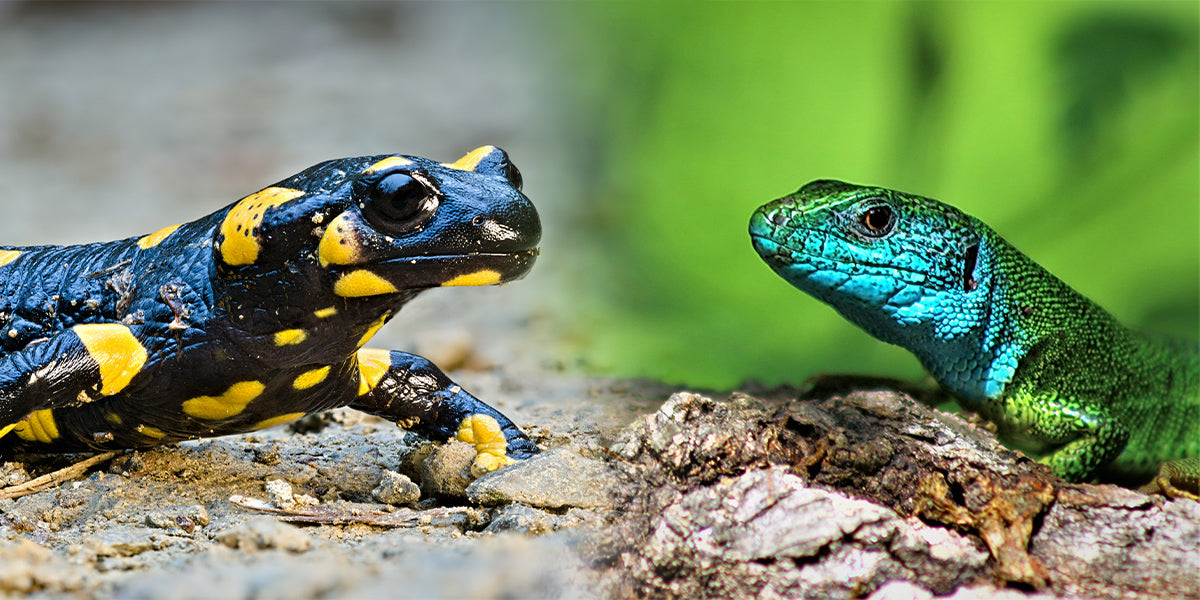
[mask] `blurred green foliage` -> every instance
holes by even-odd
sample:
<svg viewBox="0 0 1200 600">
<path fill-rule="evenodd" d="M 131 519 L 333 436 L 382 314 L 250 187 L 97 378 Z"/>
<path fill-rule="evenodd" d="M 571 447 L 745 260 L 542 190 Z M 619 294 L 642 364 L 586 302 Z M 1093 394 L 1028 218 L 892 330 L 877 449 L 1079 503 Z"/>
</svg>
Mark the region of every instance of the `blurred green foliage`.
<svg viewBox="0 0 1200 600">
<path fill-rule="evenodd" d="M 945 200 L 987 221 L 1011 242 L 1129 324 L 1195 338 L 1200 300 L 1200 141 L 1196 2 L 767 3 L 763 2 L 574 4 L 551 19 L 575 85 L 578 132 L 591 174 L 588 205 L 572 228 L 580 234 L 570 252 L 586 252 L 587 260 L 571 277 L 569 334 L 588 369 L 720 388 L 748 380 L 798 382 L 820 371 L 920 376 L 920 366 L 906 352 L 875 341 L 771 273 L 752 250 L 745 227 L 753 208 L 819 177 L 888 186 Z"/>
</svg>

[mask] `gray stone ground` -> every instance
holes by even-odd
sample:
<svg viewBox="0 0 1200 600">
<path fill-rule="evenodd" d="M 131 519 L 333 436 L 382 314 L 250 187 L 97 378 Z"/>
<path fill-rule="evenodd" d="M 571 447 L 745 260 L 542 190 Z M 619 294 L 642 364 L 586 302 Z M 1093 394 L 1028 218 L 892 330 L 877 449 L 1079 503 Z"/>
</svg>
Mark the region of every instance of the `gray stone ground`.
<svg viewBox="0 0 1200 600">
<path fill-rule="evenodd" d="M 0 501 L 0 597 L 231 598 L 547 598 L 596 597 L 603 576 L 587 566 L 589 538 L 611 518 L 616 479 L 599 450 L 628 410 L 630 386 L 570 378 L 549 386 L 504 377 L 492 398 L 507 398 L 505 408 L 550 451 L 516 467 L 485 476 L 466 489 L 444 481 L 468 467 L 474 452 L 462 443 L 433 447 L 385 422 L 346 410 L 301 424 L 302 434 L 285 428 L 128 454 L 86 477 L 31 496 Z M 392 505 L 378 500 L 378 489 L 396 476 L 421 482 L 422 499 Z M 56 464 L 0 463 L 6 483 L 19 483 L 32 470 L 46 470 Z M 243 498 L 301 515 L 299 524 L 284 522 L 289 516 L 252 510 Z M 319 524 L 321 517 L 332 517 L 336 524 Z"/>
</svg>

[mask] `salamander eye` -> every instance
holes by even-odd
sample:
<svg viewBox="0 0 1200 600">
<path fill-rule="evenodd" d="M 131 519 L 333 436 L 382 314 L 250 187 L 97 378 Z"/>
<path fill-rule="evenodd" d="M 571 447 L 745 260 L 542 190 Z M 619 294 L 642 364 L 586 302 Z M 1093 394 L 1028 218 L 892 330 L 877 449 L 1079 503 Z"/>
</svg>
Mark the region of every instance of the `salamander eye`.
<svg viewBox="0 0 1200 600">
<path fill-rule="evenodd" d="M 433 215 L 438 206 L 438 196 L 427 184 L 405 173 L 393 173 L 382 178 L 372 186 L 368 194 L 368 200 L 363 207 L 363 215 L 379 230 L 395 233 L 405 232 L 419 227 Z"/>
<path fill-rule="evenodd" d="M 859 218 L 863 233 L 872 237 L 882 237 L 891 232 L 894 227 L 896 219 L 894 212 L 888 205 L 877 205 L 869 208 L 862 213 Z"/>
</svg>

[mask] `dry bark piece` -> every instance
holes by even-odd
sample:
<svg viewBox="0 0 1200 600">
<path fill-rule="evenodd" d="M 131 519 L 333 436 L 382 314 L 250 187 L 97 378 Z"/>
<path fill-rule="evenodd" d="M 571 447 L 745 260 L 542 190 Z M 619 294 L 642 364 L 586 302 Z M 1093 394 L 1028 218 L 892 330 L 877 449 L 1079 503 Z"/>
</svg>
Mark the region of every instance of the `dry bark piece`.
<svg viewBox="0 0 1200 600">
<path fill-rule="evenodd" d="M 1093 598 L 1149 597 L 1154 598 L 1196 597 L 1194 574 L 1200 571 L 1200 503 L 1150 497 L 1116 487 L 1064 483 L 1034 461 L 1001 445 L 990 431 L 928 407 L 878 381 L 866 380 L 803 396 L 790 389 L 761 391 L 761 399 L 737 392 L 723 402 L 683 391 L 626 431 L 614 450 L 624 461 L 623 478 L 636 487 L 628 501 L 631 512 L 601 549 L 613 552 L 625 578 L 621 592 L 632 595 L 707 598 L 735 596 L 860 597 L 877 589 L 888 579 L 906 579 L 940 595 L 996 583 Z M 800 500 L 816 493 L 829 495 L 828 503 L 863 503 L 892 516 L 870 523 L 854 521 L 856 510 L 821 511 Z M 992 559 L 981 563 L 968 561 L 972 551 Z"/>
</svg>

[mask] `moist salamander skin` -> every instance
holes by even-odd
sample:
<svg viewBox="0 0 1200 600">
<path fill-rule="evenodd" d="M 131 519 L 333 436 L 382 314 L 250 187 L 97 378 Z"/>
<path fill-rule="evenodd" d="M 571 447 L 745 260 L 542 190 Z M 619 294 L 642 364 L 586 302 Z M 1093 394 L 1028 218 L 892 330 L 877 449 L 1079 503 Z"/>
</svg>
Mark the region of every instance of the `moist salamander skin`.
<svg viewBox="0 0 1200 600">
<path fill-rule="evenodd" d="M 325 161 L 200 219 L 125 240 L 74 246 L 0 247 L 0 454 L 134 448 L 263 429 L 329 408 L 347 406 L 388 419 L 437 441 L 456 437 L 477 446 L 476 469 L 490 470 L 537 452 L 537 448 L 509 419 L 460 388 L 427 359 L 411 354 L 365 347 L 372 335 L 415 295 L 432 287 L 497 284 L 524 277 L 536 259 L 541 231 L 537 212 L 521 191 L 521 176 L 502 150 L 486 145 L 449 164 L 405 155 L 368 156 Z"/>
</svg>

